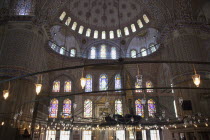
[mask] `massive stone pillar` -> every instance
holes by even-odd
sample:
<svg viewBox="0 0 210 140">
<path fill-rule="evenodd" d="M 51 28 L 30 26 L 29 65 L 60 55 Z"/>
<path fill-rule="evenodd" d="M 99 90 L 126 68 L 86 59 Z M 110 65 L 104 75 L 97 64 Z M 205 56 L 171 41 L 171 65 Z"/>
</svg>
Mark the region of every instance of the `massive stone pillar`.
<svg viewBox="0 0 210 140">
<path fill-rule="evenodd" d="M 2 31 L 0 35 L 0 76 L 1 80 L 3 80 L 22 75 L 30 73 L 39 71 L 46 70 L 46 62 L 44 45 L 45 41 L 45 36 L 43 32 L 31 22 L 8 22 L 7 24 L 0 26 Z M 4 100 L 2 96 L 0 97 L 2 101 L 0 103 L 0 112 L 5 114 L 1 114 L 2 121 L 6 121 L 5 126 L 11 126 L 11 120 L 17 119 L 16 121 L 12 121 L 12 126 L 16 128 L 25 129 L 23 128 L 31 129 L 29 128 L 32 118 L 32 114 L 31 112 L 33 108 L 34 104 L 33 100 L 34 100 L 36 96 L 35 89 L 35 83 L 37 79 L 34 75 L 34 77 L 29 77 L 10 81 L 10 94 L 7 100 Z M 1 90 L 8 89 L 9 82 L 5 82 L 0 85 L 1 86 Z M 18 114 L 15 118 L 15 114 Z"/>
</svg>

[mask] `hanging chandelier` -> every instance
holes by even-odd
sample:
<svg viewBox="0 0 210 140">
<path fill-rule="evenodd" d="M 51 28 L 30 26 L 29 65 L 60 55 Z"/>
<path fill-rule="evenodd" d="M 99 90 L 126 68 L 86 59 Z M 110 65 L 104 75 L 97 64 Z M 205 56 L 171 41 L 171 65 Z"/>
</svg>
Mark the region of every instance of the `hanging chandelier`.
<svg viewBox="0 0 210 140">
<path fill-rule="evenodd" d="M 37 80 L 37 84 L 35 84 L 36 88 L 36 92 L 38 96 L 41 91 L 42 85 L 42 83 L 41 85 L 42 81 L 42 75 L 41 75 L 39 76 L 38 76 Z"/>
</svg>

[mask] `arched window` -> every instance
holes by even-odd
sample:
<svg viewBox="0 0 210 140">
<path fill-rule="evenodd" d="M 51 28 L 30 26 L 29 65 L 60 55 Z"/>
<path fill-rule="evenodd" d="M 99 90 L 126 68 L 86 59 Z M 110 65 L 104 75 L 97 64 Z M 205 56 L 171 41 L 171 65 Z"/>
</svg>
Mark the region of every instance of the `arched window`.
<svg viewBox="0 0 210 140">
<path fill-rule="evenodd" d="M 131 28 L 132 32 L 136 32 L 136 28 L 134 24 L 131 24 Z"/>
<path fill-rule="evenodd" d="M 121 78 L 120 74 L 117 74 L 115 77 L 115 89 L 118 90 L 116 89 L 121 89 L 122 87 L 121 82 Z"/>
<path fill-rule="evenodd" d="M 76 30 L 77 24 L 77 22 L 74 22 L 72 26 L 72 30 Z"/>
<path fill-rule="evenodd" d="M 152 82 L 151 81 L 147 81 L 146 84 L 146 88 L 152 88 L 153 86 Z M 153 92 L 153 89 L 147 89 L 146 91 L 149 93 Z"/>
<path fill-rule="evenodd" d="M 117 37 L 121 37 L 122 36 L 121 31 L 120 29 L 117 29 Z"/>
<path fill-rule="evenodd" d="M 136 115 L 140 115 L 138 116 L 144 117 L 144 110 L 143 106 L 144 108 L 143 104 L 142 104 L 140 99 L 139 99 L 135 101 L 136 113 Z"/>
<path fill-rule="evenodd" d="M 69 26 L 70 22 L 71 22 L 71 18 L 69 17 L 68 17 L 65 23 L 65 25 Z"/>
<path fill-rule="evenodd" d="M 142 84 L 141 84 L 137 82 L 135 84 L 135 88 L 142 88 Z M 142 89 L 136 89 L 135 92 L 138 93 L 142 92 Z"/>
<path fill-rule="evenodd" d="M 106 39 L 106 31 L 102 31 L 102 39 Z"/>
<path fill-rule="evenodd" d="M 116 100 L 115 103 L 115 114 L 122 115 L 123 115 L 122 105 L 122 101 L 120 100 Z"/>
<path fill-rule="evenodd" d="M 124 30 L 124 32 L 126 36 L 130 34 L 129 33 L 128 27 L 125 27 Z"/>
<path fill-rule="evenodd" d="M 58 100 L 54 98 L 54 99 L 51 100 L 50 105 L 49 114 L 49 118 L 57 118 L 58 106 Z"/>
<path fill-rule="evenodd" d="M 145 13 L 143 16 L 143 20 L 144 18 L 145 23 L 149 23 L 149 19 Z"/>
<path fill-rule="evenodd" d="M 149 100 L 148 101 L 148 110 L 149 116 L 153 117 L 156 112 L 156 107 L 155 102 L 151 99 Z"/>
<path fill-rule="evenodd" d="M 79 29 L 78 33 L 81 34 L 83 33 L 84 27 L 85 26 L 80 26 Z"/>
<path fill-rule="evenodd" d="M 143 25 L 141 20 L 139 20 L 141 19 L 137 20 L 137 25 L 138 23 L 139 28 L 143 28 Z"/>
<path fill-rule="evenodd" d="M 65 99 L 63 103 L 63 113 L 62 117 L 65 118 L 70 118 L 71 116 L 71 100 L 69 99 Z"/>
<path fill-rule="evenodd" d="M 116 47 L 112 47 L 111 50 L 111 59 L 116 59 L 117 55 L 116 57 Z"/>
<path fill-rule="evenodd" d="M 96 48 L 95 47 L 91 47 L 90 56 L 91 59 L 95 59 L 96 57 Z"/>
<path fill-rule="evenodd" d="M 84 117 L 87 118 L 91 118 L 92 116 L 92 101 L 88 99 L 84 101 Z"/>
<path fill-rule="evenodd" d="M 64 86 L 64 92 L 71 92 L 71 81 L 69 80 L 67 81 L 65 81 Z"/>
<path fill-rule="evenodd" d="M 71 49 L 70 52 L 70 57 L 75 57 L 76 55 L 76 49 Z"/>
<path fill-rule="evenodd" d="M 131 58 L 136 58 L 137 56 L 137 54 L 136 50 L 131 50 Z"/>
<path fill-rule="evenodd" d="M 145 48 L 142 48 L 141 51 L 141 55 L 144 56 L 142 57 L 147 56 L 147 52 Z"/>
<path fill-rule="evenodd" d="M 156 51 L 156 49 L 155 45 L 151 45 L 150 48 L 150 49 L 152 53 Z"/>
<path fill-rule="evenodd" d="M 66 48 L 62 47 L 60 49 L 60 54 L 63 55 L 65 54 L 65 49 Z"/>
<path fill-rule="evenodd" d="M 59 18 L 61 21 L 65 18 L 66 14 L 66 13 L 67 12 L 63 11 Z"/>
<path fill-rule="evenodd" d="M 94 38 L 97 39 L 98 37 L 98 31 L 96 29 L 94 32 Z"/>
<path fill-rule="evenodd" d="M 56 48 L 56 44 L 52 43 L 51 46 L 51 47 L 54 51 Z"/>
<path fill-rule="evenodd" d="M 86 36 L 89 37 L 90 37 L 91 31 L 91 29 L 89 27 L 86 31 Z"/>
<path fill-rule="evenodd" d="M 85 92 L 92 92 L 92 77 L 89 73 L 87 76 L 86 74 L 86 79 Z"/>
<path fill-rule="evenodd" d="M 99 90 L 101 91 L 109 89 L 108 88 L 108 78 L 106 74 L 102 74 L 100 75 L 99 84 Z"/>
<path fill-rule="evenodd" d="M 54 81 L 53 84 L 53 88 L 52 92 L 60 92 L 60 81 Z"/>
<path fill-rule="evenodd" d="M 114 37 L 114 31 L 110 31 L 109 33 L 110 37 L 110 39 L 113 39 Z"/>
<path fill-rule="evenodd" d="M 101 59 L 106 59 L 106 46 L 105 45 L 101 45 L 100 54 Z"/>
</svg>

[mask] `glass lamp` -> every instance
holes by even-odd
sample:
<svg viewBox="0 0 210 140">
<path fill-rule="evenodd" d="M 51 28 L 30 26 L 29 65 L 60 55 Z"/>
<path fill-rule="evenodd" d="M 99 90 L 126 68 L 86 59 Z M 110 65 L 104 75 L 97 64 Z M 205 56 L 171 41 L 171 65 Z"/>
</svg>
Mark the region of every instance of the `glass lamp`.
<svg viewBox="0 0 210 140">
<path fill-rule="evenodd" d="M 198 86 L 199 88 L 200 82 L 200 75 L 195 73 L 196 74 L 192 76 L 193 81 L 197 88 Z"/>
<path fill-rule="evenodd" d="M 8 98 L 9 94 L 9 90 L 3 90 L 3 96 L 5 100 Z"/>
<path fill-rule="evenodd" d="M 36 91 L 37 95 L 41 92 L 42 84 L 35 84 L 36 88 Z"/>
<path fill-rule="evenodd" d="M 86 84 L 86 78 L 82 77 L 80 80 L 82 88 L 83 90 Z"/>
</svg>

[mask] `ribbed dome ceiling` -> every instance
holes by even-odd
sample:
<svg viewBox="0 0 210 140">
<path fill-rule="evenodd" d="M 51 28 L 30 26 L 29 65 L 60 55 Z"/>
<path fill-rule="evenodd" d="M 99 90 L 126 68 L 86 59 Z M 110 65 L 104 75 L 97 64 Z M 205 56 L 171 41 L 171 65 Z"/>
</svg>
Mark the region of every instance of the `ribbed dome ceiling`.
<svg viewBox="0 0 210 140">
<path fill-rule="evenodd" d="M 78 23 L 79 22 L 83 22 L 83 24 L 87 24 L 96 27 L 111 28 L 115 28 L 119 27 L 119 21 L 121 26 L 122 25 L 130 24 L 129 22 L 136 20 L 138 17 L 142 17 L 143 13 L 142 12 L 144 3 L 140 1 L 130 0 L 79 0 L 81 1 L 76 0 L 72 0 L 72 1 L 67 2 L 66 6 L 68 7 L 67 15 L 71 17 L 72 18 L 76 18 Z"/>
</svg>

